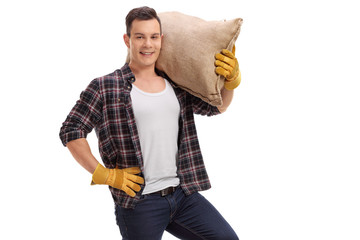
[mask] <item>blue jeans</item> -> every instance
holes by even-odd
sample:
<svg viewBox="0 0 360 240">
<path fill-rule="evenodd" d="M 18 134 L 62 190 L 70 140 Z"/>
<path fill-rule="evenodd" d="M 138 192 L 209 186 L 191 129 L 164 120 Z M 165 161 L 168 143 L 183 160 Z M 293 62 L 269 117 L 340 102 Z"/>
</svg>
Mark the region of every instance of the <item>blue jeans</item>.
<svg viewBox="0 0 360 240">
<path fill-rule="evenodd" d="M 226 221 L 210 202 L 208 202 L 201 194 L 197 193 L 186 196 L 179 186 L 175 192 L 164 197 L 157 195 L 143 195 L 141 199 L 134 209 L 126 209 L 117 205 L 115 211 L 117 223 L 120 229 L 121 234 L 124 240 L 160 240 L 165 230 L 176 237 L 182 239 L 189 239 L 194 240 L 201 239 L 234 240 L 238 239 L 237 235 Z"/>
</svg>

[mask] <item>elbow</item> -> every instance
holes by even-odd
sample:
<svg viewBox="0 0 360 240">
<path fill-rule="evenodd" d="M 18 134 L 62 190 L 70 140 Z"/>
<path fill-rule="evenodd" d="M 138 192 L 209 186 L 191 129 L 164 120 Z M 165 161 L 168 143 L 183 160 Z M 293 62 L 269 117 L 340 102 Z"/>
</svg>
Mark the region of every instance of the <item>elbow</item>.
<svg viewBox="0 0 360 240">
<path fill-rule="evenodd" d="M 218 107 L 217 107 L 220 113 L 224 113 L 227 109 L 227 107 L 224 107 L 220 106 Z"/>
</svg>

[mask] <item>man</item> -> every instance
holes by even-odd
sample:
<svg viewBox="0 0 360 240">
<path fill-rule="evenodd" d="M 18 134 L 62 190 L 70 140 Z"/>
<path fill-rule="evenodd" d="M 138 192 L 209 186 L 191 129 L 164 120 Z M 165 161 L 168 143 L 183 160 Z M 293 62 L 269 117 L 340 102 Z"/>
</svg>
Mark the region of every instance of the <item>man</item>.
<svg viewBox="0 0 360 240">
<path fill-rule="evenodd" d="M 165 79 L 154 67 L 160 52 L 162 39 L 161 24 L 155 10 L 147 7 L 132 9 L 126 17 L 127 33 L 123 35 L 125 43 L 129 50 L 130 62 L 111 74 L 93 80 L 81 96 L 63 124 L 60 133 L 61 140 L 80 164 L 92 174 L 92 184 L 108 184 L 115 203 L 117 222 L 123 239 L 161 239 L 165 230 L 182 239 L 238 239 L 234 231 L 218 212 L 198 191 L 209 189 L 210 185 L 201 154 L 194 123 L 194 113 L 211 116 L 227 110 L 233 95 L 233 90 L 222 89 L 223 106 L 216 108 L 180 89 L 169 79 Z M 223 50 L 222 54 L 217 54 L 215 63 L 217 73 L 226 77 L 226 85 L 228 89 L 233 89 L 240 83 L 240 79 L 237 60 L 231 52 Z M 86 140 L 86 136 L 94 127 L 99 140 L 100 154 L 105 166 L 101 165 L 94 157 Z"/>
</svg>

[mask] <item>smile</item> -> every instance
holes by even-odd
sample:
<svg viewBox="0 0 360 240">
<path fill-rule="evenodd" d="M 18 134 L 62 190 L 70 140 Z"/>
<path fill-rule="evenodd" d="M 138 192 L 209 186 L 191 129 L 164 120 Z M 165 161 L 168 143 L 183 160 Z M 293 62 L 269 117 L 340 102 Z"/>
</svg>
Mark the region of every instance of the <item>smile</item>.
<svg viewBox="0 0 360 240">
<path fill-rule="evenodd" d="M 139 52 L 143 55 L 148 55 L 148 56 L 153 54 L 155 52 Z"/>
</svg>

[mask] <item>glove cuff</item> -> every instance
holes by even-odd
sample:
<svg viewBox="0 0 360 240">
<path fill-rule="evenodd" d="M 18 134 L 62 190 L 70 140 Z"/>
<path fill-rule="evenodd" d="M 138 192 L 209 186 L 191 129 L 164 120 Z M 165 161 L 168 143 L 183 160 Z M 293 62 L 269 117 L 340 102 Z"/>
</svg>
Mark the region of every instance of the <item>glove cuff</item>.
<svg viewBox="0 0 360 240">
<path fill-rule="evenodd" d="M 108 180 L 109 173 L 109 169 L 106 168 L 99 163 L 96 168 L 92 176 L 92 180 L 91 185 L 100 184 L 106 184 L 107 178 Z"/>
<path fill-rule="evenodd" d="M 224 85 L 224 87 L 228 90 L 233 90 L 239 86 L 241 81 L 241 76 L 239 71 L 239 74 L 236 79 L 231 81 L 225 80 Z"/>
</svg>

